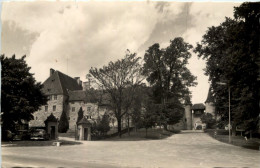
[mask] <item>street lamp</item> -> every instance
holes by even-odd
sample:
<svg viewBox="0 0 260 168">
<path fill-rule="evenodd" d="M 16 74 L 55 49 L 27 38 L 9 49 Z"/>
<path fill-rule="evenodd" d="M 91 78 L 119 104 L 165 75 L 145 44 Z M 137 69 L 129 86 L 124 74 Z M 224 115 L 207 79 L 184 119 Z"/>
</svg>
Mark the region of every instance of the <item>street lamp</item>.
<svg viewBox="0 0 260 168">
<path fill-rule="evenodd" d="M 216 82 L 216 84 L 221 85 L 226 85 L 224 86 L 228 85 L 228 90 L 229 104 L 229 122 L 228 126 L 229 132 L 229 143 L 231 143 L 231 127 L 230 129 L 231 123 L 231 111 L 230 106 L 231 108 L 230 101 L 230 87 L 227 83 L 221 82 Z"/>
</svg>

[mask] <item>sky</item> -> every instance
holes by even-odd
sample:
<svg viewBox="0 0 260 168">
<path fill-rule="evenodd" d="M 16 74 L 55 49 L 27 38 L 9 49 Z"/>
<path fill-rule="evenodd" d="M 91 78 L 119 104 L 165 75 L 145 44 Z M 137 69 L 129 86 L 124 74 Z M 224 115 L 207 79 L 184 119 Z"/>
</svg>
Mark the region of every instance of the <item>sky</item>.
<svg viewBox="0 0 260 168">
<path fill-rule="evenodd" d="M 233 6 L 239 6 L 239 3 L 229 2 L 172 2 L 144 1 L 140 2 L 120 1 L 103 2 L 91 1 L 86 2 L 74 1 L 37 1 L 33 2 L 3 2 L 1 13 L 2 34 L 1 41 L 1 53 L 9 57 L 15 54 L 17 59 L 26 54 L 26 60 L 37 81 L 43 82 L 49 77 L 49 73 L 50 68 L 60 71 L 72 77 L 80 77 L 82 81 L 86 81 L 86 75 L 91 67 L 101 67 L 113 61 L 123 58 L 127 49 L 141 57 L 143 57 L 146 50 L 155 43 L 159 43 L 162 48 L 168 47 L 170 41 L 177 37 L 183 37 L 185 41 L 191 44 L 195 47 L 197 42 L 201 41 L 203 36 L 209 27 L 218 25 L 225 20 L 225 17 L 233 17 Z M 206 99 L 209 86 L 208 77 L 204 75 L 205 61 L 198 58 L 196 54 L 192 52 L 192 56 L 188 66 L 193 75 L 197 76 L 198 86 L 190 88 L 192 95 L 192 103 L 204 103 Z"/>
</svg>

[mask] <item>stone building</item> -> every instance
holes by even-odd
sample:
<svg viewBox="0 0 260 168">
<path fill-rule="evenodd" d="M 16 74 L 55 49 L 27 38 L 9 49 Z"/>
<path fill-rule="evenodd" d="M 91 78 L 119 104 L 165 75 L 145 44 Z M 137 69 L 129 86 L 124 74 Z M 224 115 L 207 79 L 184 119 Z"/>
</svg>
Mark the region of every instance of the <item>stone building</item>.
<svg viewBox="0 0 260 168">
<path fill-rule="evenodd" d="M 111 111 L 105 103 L 105 101 L 99 102 L 93 98 L 95 93 L 82 89 L 84 88 L 86 89 L 90 87 L 84 87 L 85 81 L 83 84 L 79 77 L 73 78 L 61 72 L 50 69 L 50 75 L 47 80 L 43 83 L 43 87 L 42 92 L 48 96 L 48 101 L 46 105 L 42 106 L 39 110 L 34 113 L 34 120 L 29 121 L 29 127 L 45 127 L 44 121 L 52 114 L 58 119 L 60 118 L 63 110 L 65 111 L 69 122 L 69 132 L 74 132 L 76 128 L 76 124 L 78 116 L 78 112 L 81 107 L 84 113 L 84 116 L 90 119 L 97 120 L 101 118 L 105 113 L 111 114 Z M 117 125 L 116 121 L 112 118 L 110 127 L 114 127 Z"/>
<path fill-rule="evenodd" d="M 202 114 L 203 115 L 205 112 L 205 105 L 202 103 L 197 103 L 199 104 L 195 104 L 191 107 L 192 113 L 192 125 L 193 129 L 198 129 L 198 128 L 200 125 L 202 129 L 203 125 L 203 124 L 200 118 Z"/>
</svg>

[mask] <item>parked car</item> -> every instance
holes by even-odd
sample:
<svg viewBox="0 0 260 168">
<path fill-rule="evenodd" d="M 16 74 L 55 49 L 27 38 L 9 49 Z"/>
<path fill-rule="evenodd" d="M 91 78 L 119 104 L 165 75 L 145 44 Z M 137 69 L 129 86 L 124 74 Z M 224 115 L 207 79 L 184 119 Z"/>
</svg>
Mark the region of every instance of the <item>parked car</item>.
<svg viewBox="0 0 260 168">
<path fill-rule="evenodd" d="M 30 139 L 33 140 L 49 140 L 49 136 L 45 130 L 43 129 L 34 129 L 36 130 L 32 130 Z"/>
<path fill-rule="evenodd" d="M 29 140 L 30 139 L 30 135 L 28 131 L 29 130 L 19 130 L 14 134 L 13 139 L 14 140 Z"/>
<path fill-rule="evenodd" d="M 15 135 L 12 131 L 8 130 L 4 130 L 3 132 L 2 130 L 2 140 L 13 140 L 14 135 Z"/>
</svg>

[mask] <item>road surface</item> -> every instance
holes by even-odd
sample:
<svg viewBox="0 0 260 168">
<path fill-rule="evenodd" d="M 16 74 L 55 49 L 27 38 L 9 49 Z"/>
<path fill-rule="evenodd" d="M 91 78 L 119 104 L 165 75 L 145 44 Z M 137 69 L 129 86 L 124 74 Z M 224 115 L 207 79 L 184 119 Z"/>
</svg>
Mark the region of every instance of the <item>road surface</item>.
<svg viewBox="0 0 260 168">
<path fill-rule="evenodd" d="M 36 147 L 2 147 L 2 167 L 94 167 L 148 167 L 200 167 L 245 167 L 260 168 L 260 151 L 251 150 L 223 143 L 220 142 L 208 136 L 207 134 L 190 131 L 185 131 L 180 134 L 176 134 L 166 139 L 160 140 L 134 141 L 84 141 L 82 145 L 62 146 L 58 147 L 54 146 Z"/>
</svg>

